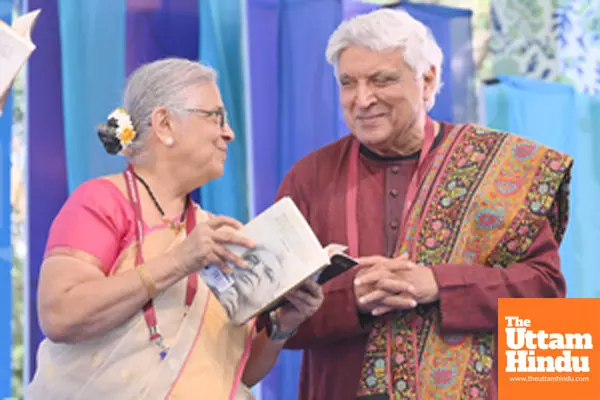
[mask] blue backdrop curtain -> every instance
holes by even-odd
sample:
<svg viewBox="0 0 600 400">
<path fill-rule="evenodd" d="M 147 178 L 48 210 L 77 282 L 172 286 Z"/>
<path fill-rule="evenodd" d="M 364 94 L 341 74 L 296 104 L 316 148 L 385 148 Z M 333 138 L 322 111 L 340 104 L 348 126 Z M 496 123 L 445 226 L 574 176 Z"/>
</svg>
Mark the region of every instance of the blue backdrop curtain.
<svg viewBox="0 0 600 400">
<path fill-rule="evenodd" d="M 243 47 L 242 18 L 242 5 L 240 0 L 197 0 L 200 8 L 200 59 L 217 70 L 219 77 L 219 85 L 224 104 L 228 112 L 228 121 L 235 134 L 235 139 L 229 146 L 224 175 L 220 178 L 209 183 L 202 188 L 202 204 L 204 208 L 214 213 L 229 215 L 244 222 L 248 219 L 246 151 L 246 122 L 245 105 Z"/>
<path fill-rule="evenodd" d="M 13 103 L 11 94 L 4 106 L 3 113 L 0 117 L 0 218 L 0 398 L 6 398 L 11 396 L 11 358 L 12 338 L 11 329 L 12 307 L 11 273 L 12 261 L 11 232 L 11 182 L 10 177 L 11 165 L 12 107 Z M 12 0 L 0 0 L 0 20 L 10 25 L 12 12 Z"/>
<path fill-rule="evenodd" d="M 106 154 L 97 137 L 94 127 L 105 119 L 112 110 L 120 105 L 126 76 L 143 63 L 169 56 L 178 56 L 197 59 L 198 6 L 195 0 L 164 1 L 148 0 L 119 0 L 108 2 L 93 0 L 83 2 L 70 0 L 59 0 L 59 6 L 62 60 L 62 71 L 65 135 L 68 180 L 70 192 L 85 180 L 123 170 L 126 159 Z"/>
<path fill-rule="evenodd" d="M 289 0 L 253 0 L 247 2 L 247 16 L 252 120 L 251 125 L 252 135 L 251 151 L 254 155 L 253 172 L 254 209 L 256 214 L 272 204 L 282 178 L 293 163 L 312 150 L 338 138 L 338 109 L 337 90 L 332 68 L 327 64 L 324 55 L 327 39 L 341 19 L 342 5 L 336 0 L 307 1 Z M 274 370 L 266 377 L 261 386 L 261 400 L 289 399 L 296 398 L 301 352 L 283 351 Z"/>
<path fill-rule="evenodd" d="M 37 48 L 29 60 L 27 80 L 27 106 L 25 115 L 27 119 L 27 214 L 26 223 L 28 256 L 24 298 L 25 316 L 25 349 L 24 372 L 26 383 L 35 373 L 37 348 L 43 336 L 38 323 L 36 302 L 38 277 L 50 224 L 62 205 L 68 194 L 63 119 L 63 110 L 60 37 L 58 2 L 43 0 L 28 0 L 28 10 L 43 9 L 32 35 L 33 41 L 37 44 Z"/>
<path fill-rule="evenodd" d="M 254 157 L 253 163 L 254 207 L 256 212 L 260 212 L 273 202 L 279 184 L 285 173 L 296 160 L 316 148 L 338 138 L 338 105 L 336 86 L 332 69 L 326 62 L 324 55 L 327 39 L 341 19 L 341 3 L 335 0 L 310 1 L 284 0 L 254 0 L 247 2 L 247 15 L 250 67 L 252 150 Z"/>
<path fill-rule="evenodd" d="M 125 0 L 114 1 L 94 0 L 79 1 L 75 0 L 59 0 L 61 57 L 62 63 L 63 107 L 69 191 L 73 191 L 82 182 L 91 178 L 121 171 L 124 166 L 124 158 L 111 156 L 106 153 L 95 132 L 95 126 L 104 121 L 110 112 L 120 104 L 121 95 L 125 80 Z"/>
<path fill-rule="evenodd" d="M 492 128 L 509 131 L 523 136 L 571 155 L 575 158 L 571 190 L 570 219 L 566 234 L 560 250 L 563 271 L 567 280 L 567 296 L 572 297 L 600 297 L 597 283 L 600 279 L 596 251 L 600 229 L 600 214 L 597 210 L 597 202 L 600 195 L 600 163 L 597 156 L 600 152 L 600 98 L 578 93 L 570 86 L 565 84 L 546 82 L 526 78 L 500 75 L 498 84 L 485 86 L 485 123 Z"/>
<path fill-rule="evenodd" d="M 251 129 L 251 151 L 254 155 L 252 180 L 254 212 L 260 212 L 272 203 L 282 178 L 296 161 L 311 151 L 348 133 L 340 113 L 338 91 L 332 68 L 325 61 L 325 50 L 329 36 L 343 19 L 380 7 L 352 1 L 326 0 L 246 0 L 249 62 Z M 411 15 L 430 26 L 446 57 L 442 71 L 445 83 L 431 116 L 451 122 L 476 121 L 473 84 L 474 75 L 471 46 L 470 11 L 430 5 L 407 4 L 403 6 Z M 283 351 L 273 371 L 265 378 L 261 387 L 261 400 L 289 399 L 297 398 L 298 381 L 301 352 Z"/>
<path fill-rule="evenodd" d="M 129 76 L 134 70 L 143 64 L 167 57 L 180 57 L 194 60 L 198 59 L 199 27 L 199 9 L 197 0 L 117 0 L 125 3 L 125 75 Z M 200 201 L 200 191 L 195 191 L 192 195 L 195 201 Z"/>
<path fill-rule="evenodd" d="M 126 0 L 126 74 L 128 75 L 140 65 L 166 57 L 181 57 L 194 60 L 198 58 L 199 9 L 197 0 Z"/>
<path fill-rule="evenodd" d="M 70 0 L 59 0 L 60 21 L 65 137 L 68 179 L 70 191 L 87 179 L 121 171 L 125 165 L 125 158 L 107 155 L 97 137 L 94 127 L 105 119 L 112 110 L 120 105 L 126 78 L 131 72 L 144 63 L 170 56 L 198 59 L 198 0 L 159 1 L 153 0 L 119 0 L 108 2 L 93 0 L 83 2 Z"/>
</svg>

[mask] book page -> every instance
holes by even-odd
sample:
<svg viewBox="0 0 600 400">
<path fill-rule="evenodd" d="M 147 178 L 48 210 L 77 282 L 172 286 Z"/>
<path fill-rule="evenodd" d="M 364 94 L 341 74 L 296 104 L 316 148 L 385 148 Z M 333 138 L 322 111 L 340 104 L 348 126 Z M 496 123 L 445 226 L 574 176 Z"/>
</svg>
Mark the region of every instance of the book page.
<svg viewBox="0 0 600 400">
<path fill-rule="evenodd" d="M 0 98 L 5 100 L 11 87 L 13 81 L 20 70 L 36 47 L 30 40 L 30 35 L 36 19 L 39 14 L 39 9 L 14 20 L 16 24 L 12 27 L 3 22 L 0 22 Z M 2 102 L 1 109 L 4 102 Z"/>
<path fill-rule="evenodd" d="M 244 269 L 232 265 L 233 273 L 228 275 L 222 273 L 215 267 L 209 267 L 200 274 L 213 290 L 233 322 L 237 324 L 244 323 L 265 309 L 272 303 L 306 279 L 312 276 L 329 263 L 328 253 L 323 248 L 312 230 L 292 200 L 286 196 L 242 228 L 242 232 L 254 240 L 257 245 L 255 249 L 245 249 L 231 246 L 231 250 L 240 255 L 248 262 L 250 268 Z"/>
<path fill-rule="evenodd" d="M 36 23 L 38 18 L 41 11 L 40 9 L 36 9 L 26 14 L 16 17 L 12 23 L 12 27 L 17 34 L 21 37 L 28 42 L 31 42 L 31 33 Z"/>
</svg>

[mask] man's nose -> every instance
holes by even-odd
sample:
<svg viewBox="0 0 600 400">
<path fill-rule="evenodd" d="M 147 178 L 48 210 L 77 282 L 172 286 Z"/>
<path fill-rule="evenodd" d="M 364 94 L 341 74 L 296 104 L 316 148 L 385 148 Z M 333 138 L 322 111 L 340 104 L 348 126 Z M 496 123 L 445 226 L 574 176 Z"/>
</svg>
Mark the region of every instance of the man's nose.
<svg viewBox="0 0 600 400">
<path fill-rule="evenodd" d="M 374 92 L 370 86 L 366 84 L 359 84 L 357 88 L 356 95 L 356 105 L 362 108 L 368 108 L 375 103 L 376 99 Z"/>
</svg>

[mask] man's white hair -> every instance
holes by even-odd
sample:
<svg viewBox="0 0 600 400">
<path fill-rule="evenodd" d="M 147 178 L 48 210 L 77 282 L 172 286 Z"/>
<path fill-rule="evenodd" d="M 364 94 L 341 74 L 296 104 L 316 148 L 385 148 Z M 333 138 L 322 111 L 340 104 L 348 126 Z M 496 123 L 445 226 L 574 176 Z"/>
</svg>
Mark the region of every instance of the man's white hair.
<svg viewBox="0 0 600 400">
<path fill-rule="evenodd" d="M 340 53 L 349 46 L 355 45 L 375 51 L 382 51 L 397 48 L 403 52 L 405 62 L 420 76 L 424 75 L 433 66 L 437 71 L 433 97 L 428 100 L 426 107 L 428 111 L 432 108 L 435 102 L 435 97 L 441 88 L 441 70 L 443 59 L 443 55 L 441 50 L 429 28 L 411 16 L 405 11 L 386 8 L 363 14 L 342 22 L 330 37 L 326 52 L 327 61 L 334 66 L 336 76 L 338 76 L 338 61 Z"/>
</svg>

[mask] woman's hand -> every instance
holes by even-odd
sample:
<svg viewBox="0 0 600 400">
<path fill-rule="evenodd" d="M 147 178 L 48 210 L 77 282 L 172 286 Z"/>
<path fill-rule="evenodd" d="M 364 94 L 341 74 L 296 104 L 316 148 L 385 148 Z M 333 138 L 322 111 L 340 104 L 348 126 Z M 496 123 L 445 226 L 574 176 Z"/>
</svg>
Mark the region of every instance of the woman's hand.
<svg viewBox="0 0 600 400">
<path fill-rule="evenodd" d="M 317 311 L 323 302 L 323 295 L 321 287 L 310 278 L 296 289 L 285 296 L 289 303 L 279 309 L 278 313 L 280 329 L 285 332 L 289 332 L 297 328 L 303 322 Z"/>
<path fill-rule="evenodd" d="M 225 216 L 211 216 L 207 221 L 199 222 L 194 229 L 174 251 L 174 255 L 178 262 L 177 264 L 182 266 L 186 275 L 197 271 L 211 264 L 217 266 L 228 273 L 230 269 L 226 263 L 232 263 L 243 268 L 247 267 L 246 261 L 226 248 L 225 245 L 237 245 L 247 248 L 251 248 L 255 246 L 254 242 L 245 236 L 239 233 L 239 229 L 243 226 L 240 222 L 232 218 Z"/>
<path fill-rule="evenodd" d="M 277 327 L 280 333 L 290 333 L 309 317 L 314 314 L 321 305 L 323 300 L 323 294 L 320 286 L 311 279 L 307 279 L 301 286 L 287 294 L 285 297 L 289 302 L 276 311 L 276 321 L 271 321 L 277 324 Z M 250 357 L 246 365 L 242 379 L 243 383 L 250 387 L 262 380 L 273 367 L 280 353 L 287 340 L 277 338 L 269 337 L 268 330 L 265 329 L 253 339 Z"/>
</svg>

